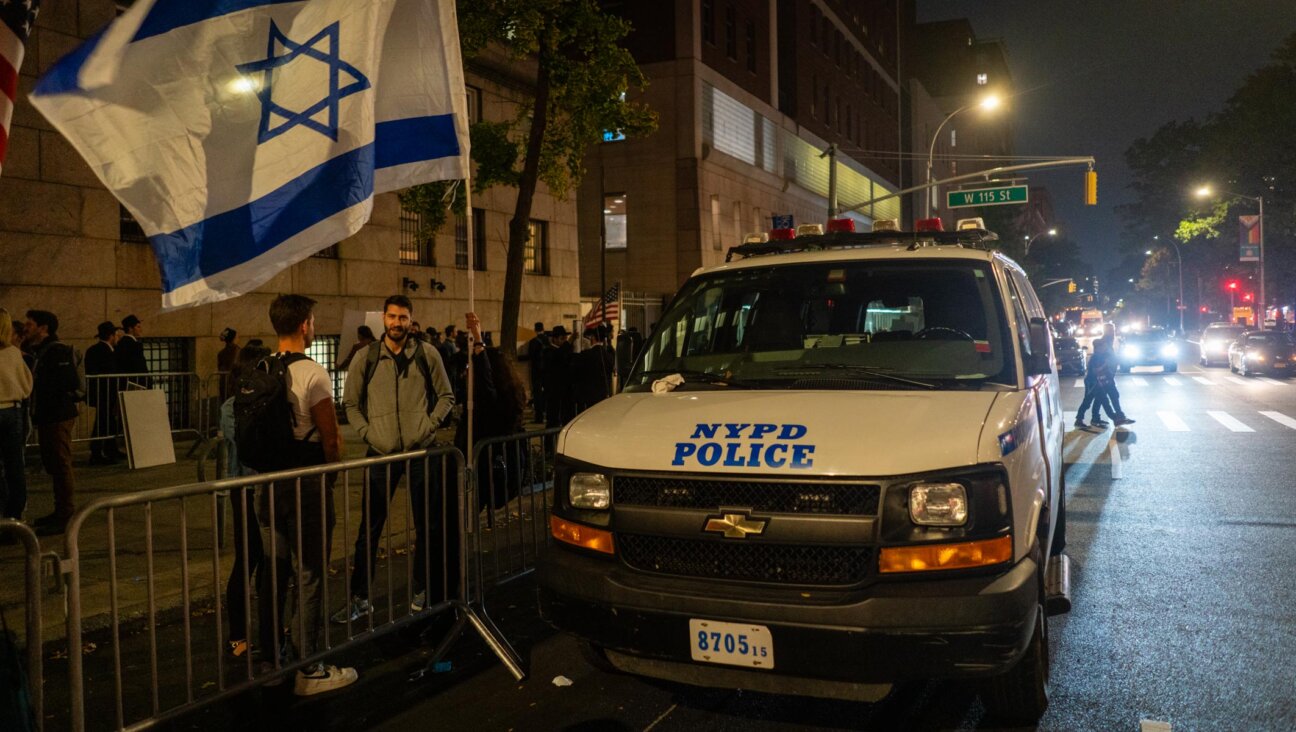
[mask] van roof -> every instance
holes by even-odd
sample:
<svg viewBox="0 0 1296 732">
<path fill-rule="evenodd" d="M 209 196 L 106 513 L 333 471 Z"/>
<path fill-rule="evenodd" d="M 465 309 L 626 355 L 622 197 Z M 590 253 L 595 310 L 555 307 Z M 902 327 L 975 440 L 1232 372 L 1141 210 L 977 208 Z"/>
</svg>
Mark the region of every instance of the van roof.
<svg viewBox="0 0 1296 732">
<path fill-rule="evenodd" d="M 987 262 L 999 259 L 1014 268 L 1020 269 L 1016 263 L 998 251 L 975 249 L 953 244 L 919 243 L 916 247 L 910 243 L 893 243 L 838 246 L 831 248 L 812 248 L 751 256 L 717 265 L 699 268 L 692 275 L 750 268 L 821 262 L 848 261 L 962 259 Z"/>
</svg>

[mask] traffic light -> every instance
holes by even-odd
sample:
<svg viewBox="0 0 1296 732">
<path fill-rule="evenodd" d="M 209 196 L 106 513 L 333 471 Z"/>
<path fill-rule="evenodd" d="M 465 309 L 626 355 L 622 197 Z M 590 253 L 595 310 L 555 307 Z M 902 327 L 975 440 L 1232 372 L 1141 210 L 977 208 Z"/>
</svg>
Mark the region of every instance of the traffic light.
<svg viewBox="0 0 1296 732">
<path fill-rule="evenodd" d="M 1077 292 L 1077 285 L 1075 281 L 1071 280 L 1068 284 L 1068 293 L 1072 294 Z"/>
<path fill-rule="evenodd" d="M 1200 312 L 1204 314 L 1209 312 L 1208 306 L 1204 306 L 1204 305 L 1200 307 Z"/>
<path fill-rule="evenodd" d="M 1097 206 L 1097 175 L 1096 171 L 1090 170 L 1085 173 L 1085 205 L 1092 206 Z"/>
<path fill-rule="evenodd" d="M 1244 301 L 1249 302 L 1253 301 L 1254 296 L 1253 293 L 1247 293 L 1243 296 Z"/>
<path fill-rule="evenodd" d="M 1239 288 L 1239 282 L 1236 280 L 1231 280 L 1227 282 L 1227 289 L 1235 291 Z"/>
</svg>

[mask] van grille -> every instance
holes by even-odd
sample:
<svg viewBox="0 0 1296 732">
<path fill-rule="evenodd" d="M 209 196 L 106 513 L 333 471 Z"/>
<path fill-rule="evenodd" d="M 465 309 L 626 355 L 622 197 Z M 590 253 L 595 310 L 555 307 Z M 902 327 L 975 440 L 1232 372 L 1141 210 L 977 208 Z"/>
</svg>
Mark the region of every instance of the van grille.
<svg viewBox="0 0 1296 732">
<path fill-rule="evenodd" d="M 881 487 L 877 485 L 806 482 L 771 482 L 664 477 L 658 476 L 615 476 L 614 481 L 614 505 L 624 505 L 669 508 L 713 509 L 721 507 L 744 507 L 762 513 L 822 514 L 864 516 L 877 515 Z"/>
<path fill-rule="evenodd" d="M 617 534 L 616 541 L 619 554 L 628 566 L 641 571 L 688 577 L 803 585 L 855 585 L 865 580 L 872 558 L 872 548 L 855 546 L 816 546 L 726 542 L 722 541 L 683 539 L 636 534 Z"/>
</svg>

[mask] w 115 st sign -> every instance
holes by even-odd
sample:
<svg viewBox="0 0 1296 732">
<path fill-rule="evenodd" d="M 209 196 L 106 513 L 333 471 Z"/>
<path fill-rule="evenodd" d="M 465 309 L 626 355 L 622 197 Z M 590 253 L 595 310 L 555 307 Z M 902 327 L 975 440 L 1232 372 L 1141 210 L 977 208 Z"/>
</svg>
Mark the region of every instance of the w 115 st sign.
<svg viewBox="0 0 1296 732">
<path fill-rule="evenodd" d="M 1023 184 L 968 190 L 953 191 L 947 193 L 947 207 L 952 208 L 975 207 L 982 206 L 1016 204 L 1026 203 L 1028 199 L 1028 186 Z"/>
</svg>

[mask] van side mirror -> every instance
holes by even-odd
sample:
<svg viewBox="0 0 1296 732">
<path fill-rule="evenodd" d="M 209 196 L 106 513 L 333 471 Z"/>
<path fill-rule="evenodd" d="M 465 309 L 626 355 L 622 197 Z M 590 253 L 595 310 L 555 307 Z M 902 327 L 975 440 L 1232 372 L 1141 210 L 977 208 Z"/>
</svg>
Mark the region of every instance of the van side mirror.
<svg viewBox="0 0 1296 732">
<path fill-rule="evenodd" d="M 1042 318 L 1031 318 L 1029 324 L 1029 341 L 1030 351 L 1023 356 L 1025 372 L 1027 376 L 1046 375 L 1052 372 L 1052 358 L 1051 341 L 1047 321 Z"/>
</svg>

